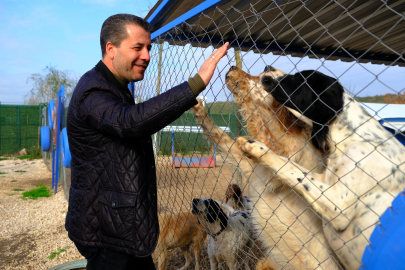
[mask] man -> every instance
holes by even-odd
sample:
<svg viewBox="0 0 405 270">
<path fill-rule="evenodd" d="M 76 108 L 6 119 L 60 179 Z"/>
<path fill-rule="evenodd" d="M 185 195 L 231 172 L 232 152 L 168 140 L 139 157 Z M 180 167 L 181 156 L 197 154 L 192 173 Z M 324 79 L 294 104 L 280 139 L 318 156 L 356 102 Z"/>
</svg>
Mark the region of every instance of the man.
<svg viewBox="0 0 405 270">
<path fill-rule="evenodd" d="M 129 82 L 142 80 L 150 60 L 151 39 L 148 23 L 139 17 L 127 14 L 118 14 L 108 18 L 102 25 L 100 40 L 103 59 L 91 70 L 82 76 L 75 89 L 69 106 L 67 118 L 67 130 L 72 160 L 69 205 L 65 226 L 71 239 L 76 245 L 80 253 L 88 260 L 87 269 L 110 269 L 114 270 L 127 269 L 155 269 L 151 256 L 156 246 L 159 232 L 157 213 L 157 195 L 155 166 L 151 135 L 172 122 L 197 103 L 195 98 L 209 83 L 217 63 L 227 52 L 228 43 L 213 53 L 209 59 L 205 61 L 195 76 L 189 80 L 158 96 L 140 104 L 135 104 L 127 86 Z"/>
</svg>

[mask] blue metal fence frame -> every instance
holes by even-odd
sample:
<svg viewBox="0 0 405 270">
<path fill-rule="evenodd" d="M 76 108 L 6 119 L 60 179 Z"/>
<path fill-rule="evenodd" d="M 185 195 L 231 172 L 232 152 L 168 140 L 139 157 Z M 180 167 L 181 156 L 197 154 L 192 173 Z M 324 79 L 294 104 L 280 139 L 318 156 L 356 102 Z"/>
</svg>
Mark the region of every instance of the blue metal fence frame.
<svg viewBox="0 0 405 270">
<path fill-rule="evenodd" d="M 206 1 L 195 7 L 189 11 L 185 13 L 179 17 L 151 34 L 151 38 L 152 42 L 156 37 L 170 30 L 176 26 L 199 15 L 200 13 L 204 12 L 208 13 L 217 7 L 219 7 L 231 1 L 232 0 L 206 0 Z M 170 0 L 164 0 L 159 6 L 147 21 L 150 22 L 155 22 L 161 18 L 157 15 L 162 15 L 169 7 L 169 3 L 175 2 Z"/>
<path fill-rule="evenodd" d="M 64 105 L 65 93 L 65 87 L 63 84 L 59 89 L 57 93 L 58 106 L 57 117 L 57 124 L 55 130 L 54 130 L 56 138 L 55 147 L 53 147 L 52 156 L 53 156 L 52 161 L 52 186 L 55 190 L 55 195 L 57 192 L 58 179 L 59 171 L 59 167 L 60 145 L 60 133 L 62 121 Z"/>
</svg>

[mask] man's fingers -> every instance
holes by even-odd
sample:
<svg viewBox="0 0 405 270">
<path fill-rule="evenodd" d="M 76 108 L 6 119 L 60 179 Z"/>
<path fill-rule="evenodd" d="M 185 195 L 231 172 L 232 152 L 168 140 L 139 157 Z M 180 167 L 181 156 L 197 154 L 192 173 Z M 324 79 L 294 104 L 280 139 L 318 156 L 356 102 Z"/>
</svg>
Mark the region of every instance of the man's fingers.
<svg viewBox="0 0 405 270">
<path fill-rule="evenodd" d="M 213 58 L 214 56 L 213 61 L 214 59 L 217 64 L 221 58 L 225 55 L 227 54 L 227 50 L 229 45 L 229 42 L 226 42 L 225 44 L 215 51 L 213 53 L 210 57 L 213 56 Z"/>
<path fill-rule="evenodd" d="M 206 85 L 208 85 L 214 73 L 215 68 L 218 63 L 223 56 L 227 54 L 227 50 L 230 42 L 226 42 L 225 44 L 211 54 L 209 58 L 205 61 L 199 70 L 198 73 Z"/>
</svg>

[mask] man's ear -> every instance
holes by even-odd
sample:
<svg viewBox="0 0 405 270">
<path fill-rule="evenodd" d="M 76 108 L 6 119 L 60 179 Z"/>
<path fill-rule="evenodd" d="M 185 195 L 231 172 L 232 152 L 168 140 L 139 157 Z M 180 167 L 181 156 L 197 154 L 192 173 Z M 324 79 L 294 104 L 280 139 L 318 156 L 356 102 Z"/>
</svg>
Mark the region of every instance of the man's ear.
<svg viewBox="0 0 405 270">
<path fill-rule="evenodd" d="M 110 59 L 114 59 L 116 54 L 116 49 L 117 49 L 115 45 L 110 42 L 109 41 L 106 45 L 106 56 L 110 58 Z"/>
</svg>

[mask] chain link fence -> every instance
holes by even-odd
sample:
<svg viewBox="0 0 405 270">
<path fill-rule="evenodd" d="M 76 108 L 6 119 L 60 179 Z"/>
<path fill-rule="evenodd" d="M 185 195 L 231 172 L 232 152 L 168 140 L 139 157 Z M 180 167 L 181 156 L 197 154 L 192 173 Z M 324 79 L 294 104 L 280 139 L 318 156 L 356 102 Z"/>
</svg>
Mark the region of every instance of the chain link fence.
<svg viewBox="0 0 405 270">
<path fill-rule="evenodd" d="M 208 99 L 205 108 L 201 103 L 173 123 L 171 129 L 201 126 L 201 133 L 175 132 L 175 155 L 201 157 L 217 145 L 219 162 L 215 168 L 175 168 L 171 166 L 172 142 L 169 130 L 163 130 L 155 137 L 159 212 L 161 233 L 154 258 L 160 269 L 176 269 L 194 260 L 190 254 L 194 252 L 199 269 L 213 269 L 219 264 L 230 269 L 356 269 L 364 266 L 363 253 L 371 244 L 370 237 L 381 216 L 405 187 L 405 147 L 399 141 L 403 142 L 405 126 L 404 114 L 404 72 L 405 1 L 264 1 L 229 1 L 178 25 L 154 39 L 149 66 L 144 80 L 135 84 L 135 94 L 140 102 L 168 90 L 192 77 L 216 48 L 229 41 L 232 48 L 220 62 L 210 83 L 202 94 Z"/>
</svg>

